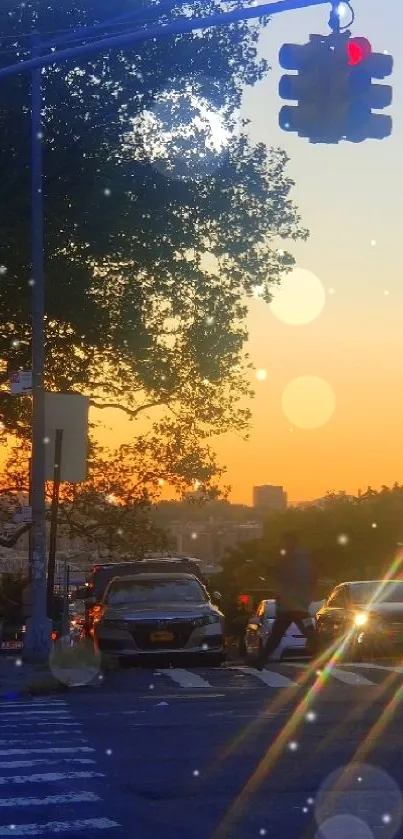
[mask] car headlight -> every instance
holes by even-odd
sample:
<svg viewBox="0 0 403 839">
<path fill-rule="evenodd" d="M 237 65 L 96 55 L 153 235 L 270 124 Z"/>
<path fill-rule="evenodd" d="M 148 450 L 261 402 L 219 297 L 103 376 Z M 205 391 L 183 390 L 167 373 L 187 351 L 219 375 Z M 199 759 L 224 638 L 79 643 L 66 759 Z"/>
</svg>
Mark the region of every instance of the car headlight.
<svg viewBox="0 0 403 839">
<path fill-rule="evenodd" d="M 196 626 L 205 626 L 211 624 L 220 623 L 220 617 L 217 613 L 212 613 L 195 619 L 194 624 Z"/>
<path fill-rule="evenodd" d="M 359 613 L 355 615 L 354 622 L 357 627 L 360 627 L 365 625 L 368 621 L 368 614 L 366 613 Z"/>
</svg>

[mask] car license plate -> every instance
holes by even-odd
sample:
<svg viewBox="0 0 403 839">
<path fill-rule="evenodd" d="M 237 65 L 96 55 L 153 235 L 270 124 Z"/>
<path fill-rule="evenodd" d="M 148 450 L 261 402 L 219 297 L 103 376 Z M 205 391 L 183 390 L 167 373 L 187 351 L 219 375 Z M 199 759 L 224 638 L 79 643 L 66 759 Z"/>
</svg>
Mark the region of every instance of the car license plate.
<svg viewBox="0 0 403 839">
<path fill-rule="evenodd" d="M 1 649 L 4 650 L 19 650 L 23 648 L 23 642 L 19 641 L 5 641 L 1 642 Z"/>
<path fill-rule="evenodd" d="M 150 638 L 151 642 L 168 641 L 173 641 L 174 639 L 174 633 L 165 631 L 157 631 L 152 633 L 151 632 Z"/>
</svg>

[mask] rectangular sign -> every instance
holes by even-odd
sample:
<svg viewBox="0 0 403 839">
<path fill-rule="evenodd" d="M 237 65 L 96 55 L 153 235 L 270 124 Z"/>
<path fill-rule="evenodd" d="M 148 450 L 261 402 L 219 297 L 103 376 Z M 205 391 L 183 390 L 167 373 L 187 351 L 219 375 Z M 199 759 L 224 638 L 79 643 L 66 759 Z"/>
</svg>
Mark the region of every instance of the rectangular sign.
<svg viewBox="0 0 403 839">
<path fill-rule="evenodd" d="M 19 372 L 11 373 L 9 377 L 11 388 L 11 393 L 13 394 L 30 393 L 32 390 L 32 371 L 17 371 Z"/>
<path fill-rule="evenodd" d="M 77 483 L 86 480 L 87 474 L 89 398 L 77 393 L 67 393 L 67 394 L 49 392 L 45 394 L 45 443 L 46 480 L 53 480 L 54 474 L 55 444 L 57 430 L 63 431 L 62 442 L 60 478 L 61 482 Z"/>
</svg>

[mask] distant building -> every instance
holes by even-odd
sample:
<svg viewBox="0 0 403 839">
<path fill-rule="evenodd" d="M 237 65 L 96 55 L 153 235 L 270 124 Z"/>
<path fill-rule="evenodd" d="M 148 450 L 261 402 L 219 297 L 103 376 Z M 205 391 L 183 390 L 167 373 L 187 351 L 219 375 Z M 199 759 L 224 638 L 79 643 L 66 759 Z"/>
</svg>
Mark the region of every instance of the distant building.
<svg viewBox="0 0 403 839">
<path fill-rule="evenodd" d="M 253 486 L 253 504 L 254 508 L 269 511 L 279 511 L 287 509 L 287 495 L 282 486 L 269 485 Z"/>
</svg>

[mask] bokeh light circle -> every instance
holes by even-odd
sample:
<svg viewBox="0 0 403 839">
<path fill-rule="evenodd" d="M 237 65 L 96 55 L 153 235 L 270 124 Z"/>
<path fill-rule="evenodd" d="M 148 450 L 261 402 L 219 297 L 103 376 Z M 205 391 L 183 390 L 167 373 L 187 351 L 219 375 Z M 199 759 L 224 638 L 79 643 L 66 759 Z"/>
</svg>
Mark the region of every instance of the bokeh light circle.
<svg viewBox="0 0 403 839">
<path fill-rule="evenodd" d="M 49 666 L 54 677 L 60 682 L 69 686 L 74 687 L 86 685 L 90 683 L 98 677 L 101 669 L 101 655 L 94 647 L 93 642 L 89 639 L 80 639 L 74 642 L 69 636 L 65 636 L 54 642 L 49 660 Z"/>
<path fill-rule="evenodd" d="M 270 309 L 277 318 L 286 324 L 295 325 L 302 325 L 310 323 L 321 314 L 326 300 L 326 292 L 320 280 L 311 271 L 299 268 L 295 268 L 285 276 L 280 286 L 273 294 L 273 298 L 270 304 Z"/>
<path fill-rule="evenodd" d="M 282 408 L 285 415 L 292 424 L 303 429 L 311 429 L 318 428 L 326 424 L 334 413 L 336 401 L 334 393 L 330 385 L 324 380 L 315 376 L 301 376 L 290 381 L 282 393 Z"/>
<path fill-rule="evenodd" d="M 213 80 L 201 77 L 187 76 L 181 80 L 170 83 L 155 96 L 152 106 L 144 111 L 133 123 L 135 134 L 141 141 L 144 152 L 154 169 L 167 178 L 181 181 L 202 180 L 214 174 L 223 163 L 228 155 L 229 147 L 236 132 L 234 126 L 229 124 L 219 106 Z"/>
<path fill-rule="evenodd" d="M 326 820 L 320 827 L 314 839 L 374 839 L 373 833 L 365 822 L 355 816 L 345 815 L 339 815 Z"/>
<path fill-rule="evenodd" d="M 339 834 L 323 833 L 323 826 L 326 821 L 344 816 L 353 817 L 364 822 L 369 829 L 368 838 L 373 834 L 378 835 L 380 827 L 382 828 L 382 839 L 392 839 L 400 828 L 403 816 L 403 796 L 396 782 L 387 772 L 371 764 L 363 763 L 352 763 L 347 766 L 342 766 L 327 777 L 318 792 L 315 801 L 315 817 L 324 839 L 338 839 Z M 347 831 L 343 835 L 361 838 L 361 834 Z M 391 819 L 385 822 L 382 818 L 386 812 Z M 367 835 L 362 834 L 362 839 L 367 839 Z M 320 832 L 317 839 L 322 839 Z"/>
</svg>

